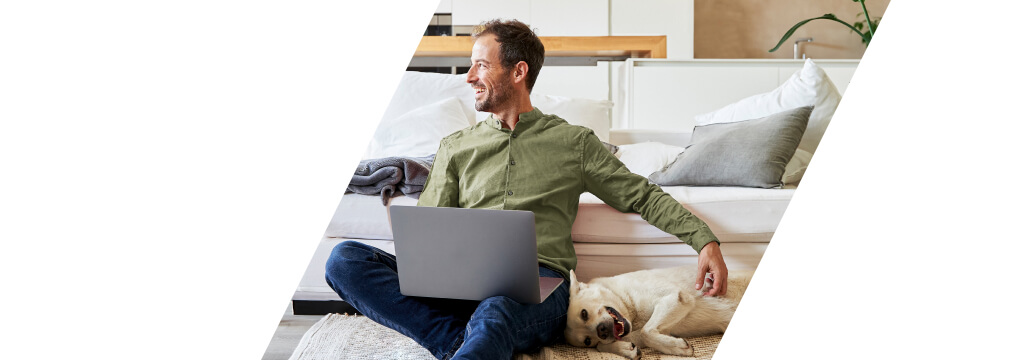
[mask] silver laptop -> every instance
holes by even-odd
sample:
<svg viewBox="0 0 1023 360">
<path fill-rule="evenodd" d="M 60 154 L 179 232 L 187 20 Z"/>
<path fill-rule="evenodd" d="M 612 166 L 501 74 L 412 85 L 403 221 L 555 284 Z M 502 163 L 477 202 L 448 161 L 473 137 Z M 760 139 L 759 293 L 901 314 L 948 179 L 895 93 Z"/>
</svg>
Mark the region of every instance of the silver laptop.
<svg viewBox="0 0 1023 360">
<path fill-rule="evenodd" d="M 494 296 L 506 296 L 521 303 L 536 304 L 543 302 L 561 283 L 563 278 L 539 277 L 536 239 L 533 213 L 528 211 L 494 210 L 436 207 L 401 206 L 389 206 L 396 255 L 400 290 L 403 295 L 410 296 L 472 300 L 481 300 Z"/>
</svg>

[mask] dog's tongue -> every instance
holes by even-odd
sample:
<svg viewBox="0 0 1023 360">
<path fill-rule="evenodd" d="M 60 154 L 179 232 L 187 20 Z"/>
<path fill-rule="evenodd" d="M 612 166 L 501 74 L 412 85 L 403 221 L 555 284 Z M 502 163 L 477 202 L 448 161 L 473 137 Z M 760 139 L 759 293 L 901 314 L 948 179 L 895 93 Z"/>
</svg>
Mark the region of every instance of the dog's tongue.
<svg viewBox="0 0 1023 360">
<path fill-rule="evenodd" d="M 614 325 L 614 337 L 619 340 L 621 339 L 620 335 L 623 331 L 625 326 L 621 323 L 615 322 Z"/>
</svg>

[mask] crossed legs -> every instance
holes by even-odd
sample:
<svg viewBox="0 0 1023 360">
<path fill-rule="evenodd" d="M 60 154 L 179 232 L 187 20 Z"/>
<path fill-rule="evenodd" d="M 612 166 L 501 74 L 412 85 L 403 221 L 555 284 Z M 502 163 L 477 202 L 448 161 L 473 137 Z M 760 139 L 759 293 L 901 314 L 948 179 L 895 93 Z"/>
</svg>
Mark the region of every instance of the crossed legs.
<svg viewBox="0 0 1023 360">
<path fill-rule="evenodd" d="M 395 257 L 377 248 L 354 241 L 345 241 L 336 246 L 326 264 L 326 281 L 339 296 L 370 319 L 410 337 L 440 359 L 509 359 L 514 352 L 533 351 L 556 340 L 563 332 L 568 302 L 567 282 L 563 284 L 540 305 L 523 305 L 504 297 L 492 297 L 480 302 L 473 301 L 408 297 L 401 294 L 399 289 Z M 541 266 L 541 276 L 561 276 L 556 272 Z"/>
</svg>

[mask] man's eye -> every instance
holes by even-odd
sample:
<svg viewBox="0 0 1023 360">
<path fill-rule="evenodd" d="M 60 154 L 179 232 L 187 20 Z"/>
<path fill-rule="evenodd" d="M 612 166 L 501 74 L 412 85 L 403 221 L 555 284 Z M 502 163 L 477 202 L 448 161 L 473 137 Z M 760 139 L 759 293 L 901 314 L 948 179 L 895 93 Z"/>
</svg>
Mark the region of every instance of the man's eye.
<svg viewBox="0 0 1023 360">
<path fill-rule="evenodd" d="M 581 317 L 583 321 L 587 321 L 588 319 L 588 315 L 587 310 L 583 309 L 581 312 Z"/>
<path fill-rule="evenodd" d="M 584 341 L 585 346 L 589 346 L 591 345 L 591 341 L 590 337 L 586 337 Z"/>
</svg>

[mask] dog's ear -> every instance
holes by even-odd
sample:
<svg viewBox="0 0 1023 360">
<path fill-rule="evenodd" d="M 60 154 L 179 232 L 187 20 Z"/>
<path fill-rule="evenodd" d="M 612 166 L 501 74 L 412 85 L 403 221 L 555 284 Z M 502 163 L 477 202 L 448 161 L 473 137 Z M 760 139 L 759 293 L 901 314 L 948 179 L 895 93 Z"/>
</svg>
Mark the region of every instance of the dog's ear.
<svg viewBox="0 0 1023 360">
<path fill-rule="evenodd" d="M 584 284 L 580 283 L 577 279 L 576 274 L 575 276 L 574 270 L 570 270 L 570 296 L 574 296 L 581 288 Z"/>
</svg>

